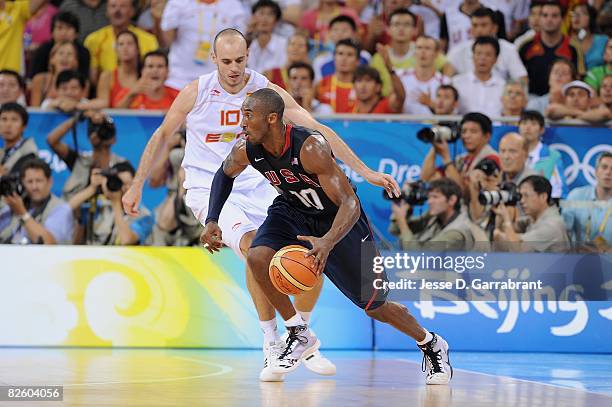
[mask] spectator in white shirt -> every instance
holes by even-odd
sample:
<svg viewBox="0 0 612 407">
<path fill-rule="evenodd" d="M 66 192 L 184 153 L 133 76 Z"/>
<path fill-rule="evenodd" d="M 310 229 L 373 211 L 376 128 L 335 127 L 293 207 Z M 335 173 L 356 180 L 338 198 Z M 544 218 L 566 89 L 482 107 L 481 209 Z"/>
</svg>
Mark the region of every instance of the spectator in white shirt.
<svg viewBox="0 0 612 407">
<path fill-rule="evenodd" d="M 453 115 L 457 113 L 459 96 L 458 91 L 451 85 L 442 85 L 438 87 L 436 93 L 436 97 L 434 103 L 433 111 L 435 115 Z"/>
<path fill-rule="evenodd" d="M 438 54 L 438 41 L 431 37 L 427 36 L 420 36 L 416 41 L 416 48 L 415 55 L 416 63 L 415 67 L 398 72 L 400 80 L 401 80 L 405 90 L 406 96 L 403 109 L 404 113 L 424 115 L 429 115 L 433 112 L 434 102 L 432 98 L 440 85 L 450 83 L 449 79 L 436 70 L 435 64 L 435 60 Z"/>
<path fill-rule="evenodd" d="M 519 82 L 510 79 L 505 85 L 502 98 L 502 106 L 503 104 L 502 116 L 519 116 L 523 111 L 527 105 L 528 100 L 526 88 Z"/>
<path fill-rule="evenodd" d="M 483 6 L 479 0 L 464 0 L 460 2 L 456 1 L 452 2 L 444 11 L 440 24 L 440 37 L 443 46 L 441 48 L 449 51 L 462 42 L 472 38 L 470 17 L 472 13 Z"/>
<path fill-rule="evenodd" d="M 232 28 L 243 30 L 247 20 L 247 16 L 241 3 L 237 0 L 168 0 L 163 12 L 161 20 L 161 27 L 163 31 L 164 45 L 170 47 L 169 58 L 169 75 L 166 85 L 175 89 L 181 89 L 201 75 L 217 70 L 211 59 L 212 45 L 216 34 L 223 29 Z"/>
<path fill-rule="evenodd" d="M 511 39 L 515 38 L 524 28 L 527 22 L 530 10 L 530 3 L 535 3 L 538 1 L 522 0 L 484 0 L 483 4 L 488 7 L 494 8 L 504 16 L 506 38 Z"/>
<path fill-rule="evenodd" d="M 496 75 L 505 80 L 513 79 L 521 81 L 525 87 L 528 83 L 528 77 L 526 69 L 521 60 L 517 50 L 513 44 L 503 39 L 499 39 L 500 53 L 495 64 L 494 71 Z M 473 70 L 472 47 L 475 40 L 471 39 L 463 42 L 454 47 L 448 54 L 448 63 L 443 72 L 448 75 L 463 74 Z M 496 37 L 498 33 L 498 28 L 495 17 L 496 15 L 492 9 L 483 7 L 475 11 L 471 17 L 471 32 L 474 37 L 487 36 Z"/>
<path fill-rule="evenodd" d="M 287 38 L 281 36 L 274 33 L 275 26 L 280 21 L 282 14 L 281 10 L 278 4 L 271 0 L 259 0 L 252 8 L 252 18 L 249 24 L 249 31 L 247 34 L 247 38 L 250 42 L 248 64 L 249 68 L 262 73 L 276 67 L 285 65 L 286 59 Z"/>
<path fill-rule="evenodd" d="M 478 37 L 475 41 L 472 48 L 474 68 L 473 71 L 453 77 L 452 82 L 459 93 L 459 113 L 464 114 L 470 112 L 479 112 L 494 118 L 501 116 L 502 108 L 501 98 L 505 84 L 504 80 L 493 73 L 493 69 L 500 51 L 499 44 L 496 38 L 492 37 Z"/>
</svg>

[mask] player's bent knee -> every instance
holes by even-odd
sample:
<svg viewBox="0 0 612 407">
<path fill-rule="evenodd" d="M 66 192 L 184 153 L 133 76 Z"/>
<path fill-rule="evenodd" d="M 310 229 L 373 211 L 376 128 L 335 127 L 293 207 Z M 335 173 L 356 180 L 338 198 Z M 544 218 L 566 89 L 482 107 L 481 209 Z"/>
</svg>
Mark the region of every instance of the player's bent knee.
<svg viewBox="0 0 612 407">
<path fill-rule="evenodd" d="M 378 307 L 373 309 L 369 309 L 365 310 L 366 314 L 370 317 L 380 322 L 386 322 L 387 320 L 386 316 L 388 309 L 388 303 L 384 303 L 384 304 Z"/>
<path fill-rule="evenodd" d="M 256 234 L 256 230 L 255 230 L 248 232 L 243 235 L 240 240 L 239 245 L 240 250 L 245 257 L 246 258 L 248 254 L 249 250 L 254 239 Z"/>
<path fill-rule="evenodd" d="M 250 269 L 256 279 L 268 278 L 268 267 L 272 256 L 274 252 L 270 253 L 271 249 L 263 247 L 255 247 L 248 250 L 246 258 Z"/>
</svg>

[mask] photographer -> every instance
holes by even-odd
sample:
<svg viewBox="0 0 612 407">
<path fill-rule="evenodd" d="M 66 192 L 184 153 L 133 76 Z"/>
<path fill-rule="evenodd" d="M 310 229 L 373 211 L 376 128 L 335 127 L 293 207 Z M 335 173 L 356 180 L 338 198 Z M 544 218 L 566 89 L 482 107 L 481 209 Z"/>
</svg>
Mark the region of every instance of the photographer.
<svg viewBox="0 0 612 407">
<path fill-rule="evenodd" d="M 73 219 L 71 210 L 67 203 L 50 193 L 53 182 L 49 165 L 39 158 L 32 158 L 23 162 L 19 179 L 5 180 L 0 183 L 0 194 L 6 205 L 0 211 L 0 244 L 12 243 L 19 244 L 41 243 L 46 244 L 69 244 L 72 239 Z"/>
<path fill-rule="evenodd" d="M 82 212 L 80 218 L 84 236 L 77 235 L 75 242 L 80 244 L 84 243 L 92 245 L 131 245 L 144 244 L 149 236 L 153 225 L 153 219 L 148 210 L 141 205 L 138 216 L 130 217 L 124 213 L 121 202 L 122 197 L 131 185 L 136 171 L 129 162 L 125 161 L 114 165 L 108 171 L 103 171 L 97 168 L 93 169 L 90 178 L 90 182 L 87 187 L 74 195 L 69 201 L 70 206 L 74 211 L 80 208 Z"/>
<path fill-rule="evenodd" d="M 429 181 L 442 176 L 451 179 L 461 186 L 464 196 L 469 192 L 469 175 L 479 162 L 486 158 L 499 162 L 499 158 L 496 151 L 489 145 L 492 129 L 492 122 L 487 116 L 481 113 L 473 112 L 463 116 L 459 126 L 461 139 L 464 147 L 467 152 L 458 156 L 451 160 L 448 143 L 456 141 L 458 137 L 451 128 L 446 127 L 447 131 L 439 131 L 446 129 L 442 126 L 434 127 L 431 132 L 432 136 L 428 138 L 420 137 L 422 129 L 417 136 L 423 141 L 430 142 L 432 146 L 423 163 L 422 167 L 421 180 Z M 435 164 L 437 155 L 441 158 L 443 165 L 437 169 Z"/>
<path fill-rule="evenodd" d="M 471 223 L 466 214 L 461 211 L 461 189 L 455 182 L 447 178 L 441 178 L 431 182 L 425 191 L 424 184 L 416 184 L 418 189 L 414 191 L 408 191 L 404 188 L 403 199 L 392 204 L 392 214 L 389 232 L 400 237 L 400 245 L 403 250 L 428 248 L 435 250 L 473 250 L 477 242 L 479 246 L 487 240 L 484 232 L 475 225 Z M 424 193 L 426 193 L 429 208 L 427 213 L 419 217 L 409 217 L 411 212 L 411 205 L 425 204 Z"/>
<path fill-rule="evenodd" d="M 169 139 L 162 153 L 163 154 L 151 171 L 150 186 L 154 188 L 167 186 L 167 196 L 155 210 L 155 218 L 156 222 L 153 228 L 152 239 L 152 246 L 182 246 L 199 245 L 199 239 L 202 229 L 201 223 L 196 219 L 191 210 L 186 207 L 184 198 L 187 191 L 183 188 L 184 170 L 180 167 L 184 156 L 185 130 L 175 132 L 173 137 Z"/>
<path fill-rule="evenodd" d="M 545 177 L 538 175 L 527 176 L 519 185 L 520 199 L 520 206 L 526 216 L 513 222 L 510 214 L 503 202 L 493 208 L 499 221 L 494 232 L 494 239 L 496 243 L 496 249 L 508 251 L 533 252 L 563 252 L 569 250 L 569 241 L 563 220 L 557 208 L 550 203 L 552 187 L 550 183 Z"/>
<path fill-rule="evenodd" d="M 5 176 L 11 173 L 19 173 L 20 165 L 27 159 L 37 157 L 37 147 L 33 139 L 22 137 L 27 126 L 29 116 L 25 108 L 17 103 L 10 102 L 3 104 L 0 108 L 0 134 L 4 142 L 4 147 L 0 149 L 0 176 Z"/>
<path fill-rule="evenodd" d="M 67 165 L 71 173 L 63 188 L 63 198 L 68 200 L 88 185 L 92 168 L 106 169 L 120 162 L 126 161 L 122 157 L 115 155 L 111 150 L 116 141 L 116 131 L 114 123 L 104 113 L 96 111 L 86 111 L 82 114 L 78 114 L 68 119 L 53 130 L 47 137 L 47 142 L 49 146 Z M 93 152 L 82 152 L 74 150 L 60 140 L 77 125 L 81 118 L 88 118 L 88 134 Z"/>
<path fill-rule="evenodd" d="M 523 179 L 531 175 L 538 175 L 538 173 L 527 166 L 528 154 L 528 145 L 525 139 L 518 134 L 512 132 L 505 135 L 500 141 L 499 148 L 499 152 L 501 160 L 501 183 L 519 185 Z M 486 207 L 480 202 L 479 197 L 480 191 L 484 189 L 489 191 L 497 189 L 498 185 L 490 185 L 494 179 L 487 174 L 481 169 L 477 167 L 470 176 L 470 196 L 469 205 L 471 218 L 475 220 L 481 220 L 487 214 Z"/>
</svg>

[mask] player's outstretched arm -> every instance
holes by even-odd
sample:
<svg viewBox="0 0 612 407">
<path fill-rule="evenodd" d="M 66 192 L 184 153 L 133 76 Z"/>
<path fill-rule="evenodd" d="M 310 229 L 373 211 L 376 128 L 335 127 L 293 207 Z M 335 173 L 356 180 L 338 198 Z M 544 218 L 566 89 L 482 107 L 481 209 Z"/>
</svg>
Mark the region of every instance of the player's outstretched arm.
<svg viewBox="0 0 612 407">
<path fill-rule="evenodd" d="M 332 157 L 331 150 L 327 142 L 319 135 L 313 135 L 307 139 L 302 148 L 300 155 L 300 160 L 305 170 L 309 173 L 315 174 L 318 178 L 319 182 L 325 193 L 339 208 L 330 229 L 325 235 L 319 238 L 310 236 L 298 236 L 298 239 L 310 242 L 313 247 L 307 255 L 313 255 L 318 274 L 323 272 L 328 255 L 333 248 L 352 228 L 360 217 L 360 204 L 346 176 Z"/>
<path fill-rule="evenodd" d="M 150 173 L 154 163 L 161 159 L 161 155 L 166 147 L 167 140 L 173 135 L 184 122 L 188 114 L 194 106 L 197 97 L 198 85 L 198 80 L 191 83 L 180 92 L 167 113 L 162 123 L 154 133 L 148 142 L 141 157 L 138 169 L 132 185 L 122 198 L 122 202 L 124 210 L 127 214 L 133 216 L 137 215 L 142 193 L 142 188 Z"/>
<path fill-rule="evenodd" d="M 322 133 L 329 143 L 334 154 L 371 184 L 383 187 L 391 197 L 392 193 L 399 198 L 400 190 L 397 181 L 390 175 L 374 171 L 365 165 L 346 143 L 331 129 L 315 120 L 308 111 L 304 109 L 282 88 L 270 82 L 269 87 L 281 95 L 285 104 L 285 108 L 284 117 L 298 125 L 314 129 Z"/>
<path fill-rule="evenodd" d="M 233 187 L 234 179 L 248 167 L 249 161 L 246 152 L 246 140 L 241 140 L 234 145 L 230 153 L 216 173 L 212 182 L 207 216 L 205 222 L 205 227 L 200 237 L 200 242 L 212 253 L 218 251 L 222 246 L 222 233 L 218 223 L 219 218 L 224 205 L 231 193 Z"/>
</svg>

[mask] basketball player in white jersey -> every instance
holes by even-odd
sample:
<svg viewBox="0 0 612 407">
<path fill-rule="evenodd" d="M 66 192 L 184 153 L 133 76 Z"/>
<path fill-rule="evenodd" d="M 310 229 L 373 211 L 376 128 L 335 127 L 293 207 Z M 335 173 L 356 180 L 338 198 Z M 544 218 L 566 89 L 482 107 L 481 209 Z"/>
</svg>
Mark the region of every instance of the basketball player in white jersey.
<svg viewBox="0 0 612 407">
<path fill-rule="evenodd" d="M 153 166 L 169 137 L 185 122 L 187 129 L 187 141 L 182 166 L 185 172 L 186 203 L 203 225 L 208 211 L 210 188 L 214 175 L 242 133 L 240 111 L 243 102 L 247 95 L 267 86 L 281 94 L 286 105 L 285 117 L 297 124 L 318 130 L 323 134 L 331 146 L 335 155 L 363 177 L 368 182 L 385 188 L 388 193 L 399 196 L 399 187 L 394 179 L 389 175 L 376 172 L 367 167 L 341 139 L 332 130 L 316 121 L 283 89 L 270 82 L 262 75 L 246 68 L 248 53 L 246 40 L 238 30 L 226 29 L 217 34 L 213 46 L 212 60 L 217 66 L 217 71 L 202 76 L 188 85 L 181 91 L 159 127 L 149 141 L 141 158 L 139 167 L 132 186 L 123 197 L 124 210 L 130 215 L 137 215 L 143 186 Z M 267 209 L 277 195 L 276 190 L 253 167 L 236 178 L 232 193 L 223 210 L 218 223 L 223 233 L 223 242 L 242 258 L 247 252 L 258 228 L 267 216 Z M 259 376 L 261 381 L 283 381 L 283 375 L 273 373 L 267 368 L 268 346 L 277 341 L 275 310 L 265 296 L 249 270 L 247 270 L 247 286 L 253 299 L 264 335 L 264 368 Z M 314 289 L 296 297 L 296 306 L 303 318 L 308 319 L 320 292 L 320 285 Z M 314 358 L 305 362 L 306 367 L 320 374 L 335 375 L 335 365 L 317 353 Z"/>
</svg>

